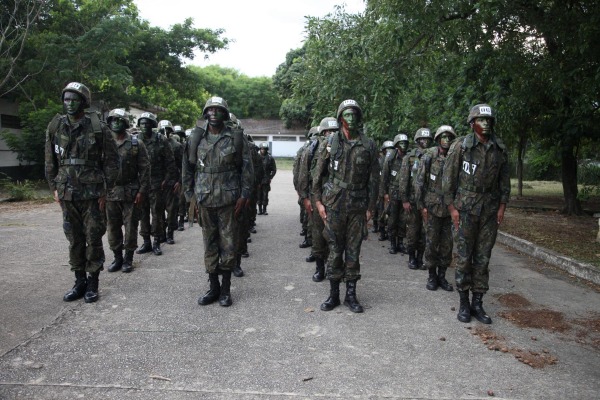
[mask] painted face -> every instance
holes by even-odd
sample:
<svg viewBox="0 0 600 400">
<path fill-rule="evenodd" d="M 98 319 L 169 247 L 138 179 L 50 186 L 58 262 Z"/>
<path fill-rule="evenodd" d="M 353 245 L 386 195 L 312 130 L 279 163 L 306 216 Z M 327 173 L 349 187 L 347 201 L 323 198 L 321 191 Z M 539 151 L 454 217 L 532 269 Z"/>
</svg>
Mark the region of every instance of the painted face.
<svg viewBox="0 0 600 400">
<path fill-rule="evenodd" d="M 491 133 L 491 119 L 483 117 L 478 117 L 474 119 L 473 124 L 473 128 L 475 132 L 479 135 L 488 137 Z"/>
<path fill-rule="evenodd" d="M 401 141 L 397 143 L 396 148 L 402 151 L 402 152 L 406 152 L 406 151 L 408 147 L 408 143 L 404 141 Z"/>
<path fill-rule="evenodd" d="M 330 137 L 328 136 L 332 135 L 330 134 L 336 130 L 324 130 L 321 132 L 325 138 Z"/>
<path fill-rule="evenodd" d="M 451 142 L 454 138 L 455 137 L 451 134 L 447 133 L 442 133 L 439 140 L 440 146 L 444 149 L 448 149 L 450 146 Z"/>
<path fill-rule="evenodd" d="M 80 95 L 74 92 L 66 91 L 63 97 L 63 101 L 65 109 L 68 115 L 77 115 L 81 111 L 82 103 L 82 99 Z"/>
<path fill-rule="evenodd" d="M 208 118 L 207 118 L 210 125 L 216 127 L 221 127 L 226 119 L 227 114 L 222 108 L 218 107 L 209 107 L 206 112 Z"/>
<path fill-rule="evenodd" d="M 152 129 L 153 125 L 151 121 L 145 118 L 139 120 L 139 127 L 142 133 L 146 134 L 144 135 L 149 135 L 152 133 Z"/>
<path fill-rule="evenodd" d="M 121 118 L 112 118 L 110 124 L 110 129 L 113 131 L 117 133 L 123 133 L 126 129 L 126 121 Z"/>
<path fill-rule="evenodd" d="M 344 124 L 349 130 L 353 130 L 357 128 L 358 126 L 359 118 L 357 110 L 353 108 L 348 108 L 342 112 L 342 119 L 344 123 Z"/>
<path fill-rule="evenodd" d="M 431 140 L 432 139 L 426 138 L 419 138 L 417 141 L 418 146 L 422 149 L 428 148 L 430 146 Z"/>
</svg>

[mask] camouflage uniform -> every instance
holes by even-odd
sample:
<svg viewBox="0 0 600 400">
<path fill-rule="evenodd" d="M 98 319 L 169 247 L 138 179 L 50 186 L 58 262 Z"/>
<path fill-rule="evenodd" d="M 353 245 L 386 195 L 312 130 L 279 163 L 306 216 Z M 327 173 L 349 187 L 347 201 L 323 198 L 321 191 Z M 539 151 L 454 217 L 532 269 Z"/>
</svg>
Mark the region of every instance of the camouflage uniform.
<svg viewBox="0 0 600 400">
<path fill-rule="evenodd" d="M 154 131 L 148 139 L 144 134 L 140 134 L 138 138 L 146 147 L 149 157 L 151 167 L 150 172 L 150 189 L 149 196 L 144 199 L 144 203 L 141 210 L 140 221 L 140 234 L 146 242 L 151 235 L 155 238 L 154 247 L 156 247 L 164 234 L 165 228 L 165 191 L 171 191 L 178 178 L 173 152 L 167 138 L 163 135 Z M 150 224 L 150 215 L 153 221 Z"/>
<path fill-rule="evenodd" d="M 108 240 L 111 251 L 121 253 L 123 248 L 132 255 L 137 246 L 137 240 L 139 217 L 139 207 L 134 204 L 137 193 L 141 193 L 144 197 L 148 195 L 150 184 L 150 166 L 147 151 L 143 143 L 139 141 L 137 137 L 126 133 L 123 141 L 117 141 L 121 164 L 121 174 L 113 189 L 108 192 L 106 207 Z M 124 227 L 124 236 L 121 228 Z"/>
<path fill-rule="evenodd" d="M 167 243 L 174 243 L 173 238 L 174 232 L 178 227 L 178 223 L 177 218 L 179 214 L 181 188 L 175 192 L 173 189 L 168 189 L 164 191 L 165 195 L 165 207 L 167 214 L 166 224 L 167 232 Z M 177 171 L 177 180 L 181 185 L 181 170 L 183 150 L 183 145 L 173 137 L 173 134 L 167 139 L 173 153 L 175 163 L 175 167 Z"/>
<path fill-rule="evenodd" d="M 63 230 L 69 243 L 69 264 L 76 277 L 75 287 L 65 294 L 64 301 L 71 301 L 85 296 L 86 303 L 96 301 L 98 297 L 98 276 L 105 260 L 102 238 L 106 230 L 105 210 L 100 210 L 99 199 L 106 196 L 106 188 L 112 188 L 119 174 L 119 153 L 111 132 L 105 124 L 100 121 L 98 114 L 92 112 L 85 114 L 72 124 L 68 115 L 56 115 L 47 127 L 45 143 L 45 175 L 51 191 L 55 191 L 61 206 L 63 219 Z M 91 96 L 86 86 L 77 82 L 71 82 L 63 90 L 63 101 L 67 92 L 73 92 L 79 95 L 82 110 L 90 106 Z"/>
<path fill-rule="evenodd" d="M 276 163 L 273 157 L 269 154 L 268 149 L 264 156 L 260 151 L 259 154 L 263 163 L 264 175 L 260 186 L 258 192 L 258 201 L 257 201 L 259 208 L 259 214 L 268 215 L 267 211 L 266 211 L 269 201 L 268 195 L 271 189 L 270 183 L 277 171 L 276 167 Z"/>
<path fill-rule="evenodd" d="M 308 185 L 308 179 L 310 178 L 302 174 L 307 174 L 311 171 L 304 166 L 301 165 L 306 162 L 307 152 L 316 139 L 315 135 L 317 131 L 317 127 L 312 127 L 308 134 L 309 140 L 298 150 L 294 164 L 294 168 L 293 172 L 295 189 L 298 194 L 298 202 L 300 209 L 300 220 L 302 227 L 301 235 L 305 238 L 298 247 L 302 248 L 312 247 L 313 243 L 313 220 L 307 211 L 304 205 L 301 185 Z M 310 254 L 314 256 L 312 250 Z M 308 198 L 307 194 L 304 198 Z"/>
<path fill-rule="evenodd" d="M 252 186 L 251 191 L 248 208 L 250 212 L 249 216 L 250 220 L 250 226 L 253 227 L 256 225 L 257 203 L 257 199 L 260 182 L 262 182 L 264 174 L 264 169 L 261 157 L 258 153 L 258 146 L 253 142 L 249 140 L 249 149 L 252 165 L 253 163 L 253 176 L 254 178 Z"/>
<path fill-rule="evenodd" d="M 400 172 L 404 155 L 399 150 L 395 149 L 384 160 L 380 186 L 380 197 L 384 198 L 385 194 L 389 196 L 387 229 L 387 233 L 391 241 L 390 254 L 396 254 L 400 249 L 400 252 L 405 252 L 402 244 L 403 239 L 406 235 L 406 227 L 402 205 L 400 198 L 398 176 Z"/>
</svg>

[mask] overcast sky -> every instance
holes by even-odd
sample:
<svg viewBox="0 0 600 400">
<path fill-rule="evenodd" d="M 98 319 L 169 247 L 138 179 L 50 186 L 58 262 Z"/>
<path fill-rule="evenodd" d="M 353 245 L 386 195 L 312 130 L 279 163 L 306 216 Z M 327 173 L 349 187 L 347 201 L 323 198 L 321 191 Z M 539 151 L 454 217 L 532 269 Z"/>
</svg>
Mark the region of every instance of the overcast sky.
<svg viewBox="0 0 600 400">
<path fill-rule="evenodd" d="M 285 61 L 285 56 L 289 50 L 300 47 L 305 37 L 305 16 L 321 17 L 334 12 L 335 6 L 345 4 L 346 11 L 350 13 L 362 12 L 364 8 L 364 0 L 218 0 L 214 1 L 196 0 L 135 0 L 142 18 L 148 20 L 152 25 L 167 29 L 174 24 L 183 22 L 186 17 L 194 18 L 194 26 L 198 28 L 225 29 L 224 37 L 235 40 L 227 50 L 220 50 L 205 61 L 202 55 L 193 60 L 192 64 L 203 66 L 215 64 L 236 69 L 242 73 L 252 77 L 273 75 L 278 65 Z"/>
</svg>

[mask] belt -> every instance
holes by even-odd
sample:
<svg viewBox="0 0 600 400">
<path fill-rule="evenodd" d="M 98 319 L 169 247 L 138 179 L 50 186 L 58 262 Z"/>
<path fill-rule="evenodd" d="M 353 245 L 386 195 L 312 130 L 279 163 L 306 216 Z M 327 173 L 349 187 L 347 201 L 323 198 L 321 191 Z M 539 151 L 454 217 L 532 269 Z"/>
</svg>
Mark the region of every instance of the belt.
<svg viewBox="0 0 600 400">
<path fill-rule="evenodd" d="M 73 158 L 70 158 L 68 159 L 61 159 L 60 161 L 60 165 L 62 166 L 75 165 L 82 165 L 87 166 L 94 167 L 98 166 L 98 162 L 84 159 Z"/>
<path fill-rule="evenodd" d="M 218 173 L 232 171 L 236 170 L 236 166 L 229 165 L 212 167 L 197 165 L 196 171 L 198 172 L 207 173 Z"/>
<path fill-rule="evenodd" d="M 337 178 L 333 178 L 333 183 L 345 189 L 352 190 L 357 190 L 364 189 L 365 185 L 361 183 L 362 184 L 353 184 L 342 181 L 341 180 Z"/>
</svg>

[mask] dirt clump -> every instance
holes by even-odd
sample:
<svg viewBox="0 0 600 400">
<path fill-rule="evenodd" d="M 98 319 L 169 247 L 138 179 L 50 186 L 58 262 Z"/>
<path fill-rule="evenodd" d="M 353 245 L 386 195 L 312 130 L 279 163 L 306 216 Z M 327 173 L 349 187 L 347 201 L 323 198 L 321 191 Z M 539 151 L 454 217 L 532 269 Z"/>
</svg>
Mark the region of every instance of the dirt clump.
<svg viewBox="0 0 600 400">
<path fill-rule="evenodd" d="M 501 305 L 511 308 L 523 308 L 531 306 L 531 302 L 522 296 L 518 294 L 514 293 L 509 293 L 498 296 L 498 299 Z"/>
<path fill-rule="evenodd" d="M 521 328 L 532 328 L 541 329 L 553 332 L 565 332 L 571 329 L 571 327 L 564 319 L 564 313 L 546 309 L 534 310 L 515 310 L 498 312 L 498 315 L 510 321 Z"/>
</svg>

